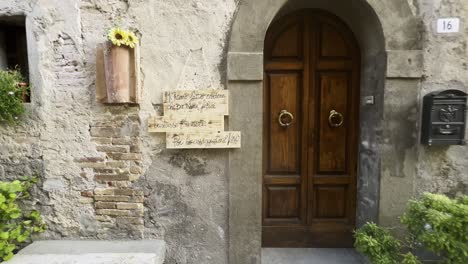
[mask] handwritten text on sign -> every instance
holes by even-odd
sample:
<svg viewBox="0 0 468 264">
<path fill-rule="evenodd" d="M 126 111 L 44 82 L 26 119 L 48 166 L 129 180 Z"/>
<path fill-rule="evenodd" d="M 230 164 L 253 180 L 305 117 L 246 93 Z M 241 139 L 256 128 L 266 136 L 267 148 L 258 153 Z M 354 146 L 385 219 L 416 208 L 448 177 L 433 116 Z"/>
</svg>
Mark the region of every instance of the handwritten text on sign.
<svg viewBox="0 0 468 264">
<path fill-rule="evenodd" d="M 221 132 L 215 133 L 211 132 L 205 133 L 206 132 L 194 133 L 166 133 L 166 144 L 167 148 L 172 149 L 187 149 L 210 148 L 241 148 L 241 133 L 236 131 L 235 132 L 231 131 L 232 132 Z"/>
<path fill-rule="evenodd" d="M 200 115 L 193 114 L 195 115 L 166 116 L 159 116 L 151 117 L 148 122 L 149 127 L 148 132 L 166 132 L 199 131 L 215 131 L 215 132 L 224 130 L 224 117 L 221 115 L 214 116 Z"/>
<path fill-rule="evenodd" d="M 209 90 L 191 90 L 165 91 L 163 101 L 165 114 L 186 113 L 208 113 L 228 115 L 228 90 L 216 90 L 213 89 Z"/>
</svg>

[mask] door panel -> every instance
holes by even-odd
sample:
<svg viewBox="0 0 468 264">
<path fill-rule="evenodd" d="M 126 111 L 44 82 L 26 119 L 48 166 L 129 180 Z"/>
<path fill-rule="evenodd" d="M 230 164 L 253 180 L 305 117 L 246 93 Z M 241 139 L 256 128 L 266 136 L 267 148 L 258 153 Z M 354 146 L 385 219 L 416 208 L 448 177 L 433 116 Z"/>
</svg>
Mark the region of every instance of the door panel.
<svg viewBox="0 0 468 264">
<path fill-rule="evenodd" d="M 319 114 L 320 120 L 318 125 L 319 127 L 319 149 L 318 173 L 344 173 L 346 169 L 347 131 L 346 127 L 347 107 L 347 100 L 350 81 L 347 73 L 337 72 L 327 72 L 325 73 L 319 73 L 318 87 L 320 87 L 319 104 L 320 109 Z M 335 122 L 334 124 L 342 123 L 339 127 L 334 127 L 330 125 L 330 121 Z M 331 116 L 332 111 L 338 112 L 337 117 Z M 342 114 L 342 118 L 338 116 Z"/>
<path fill-rule="evenodd" d="M 301 129 L 295 124 L 288 129 L 278 126 L 277 117 L 274 113 L 278 113 L 285 109 L 294 113 L 300 113 L 301 97 L 301 89 L 300 85 L 302 80 L 301 74 L 297 72 L 287 72 L 283 73 L 272 73 L 268 75 L 270 87 L 270 109 L 269 113 L 273 113 L 269 116 L 270 122 L 270 126 L 268 170 L 269 174 L 300 174 L 300 135 Z"/>
<path fill-rule="evenodd" d="M 264 247 L 351 247 L 353 242 L 352 232 L 355 227 L 357 148 L 359 93 L 359 78 L 360 58 L 358 46 L 350 30 L 334 16 L 324 12 L 315 10 L 304 10 L 277 20 L 269 29 L 265 41 L 265 53 L 263 163 L 263 215 L 262 242 Z M 286 118 L 288 126 L 278 119 L 285 110 L 295 118 Z"/>
<path fill-rule="evenodd" d="M 303 29 L 302 28 L 302 24 L 298 23 L 295 23 L 285 28 L 283 32 L 278 36 L 277 40 L 274 45 L 271 54 L 273 58 L 281 58 L 300 59 L 302 56 L 302 48 L 303 42 L 302 33 Z"/>
<path fill-rule="evenodd" d="M 321 37 L 319 42 L 320 44 L 320 56 L 323 57 L 348 58 L 349 58 L 350 54 L 349 49 L 341 34 L 330 24 L 320 24 L 320 29 Z"/>
<path fill-rule="evenodd" d="M 300 191 L 297 187 L 299 186 L 267 186 L 269 206 L 268 207 L 268 218 L 292 218 L 296 221 L 300 214 L 299 202 L 300 198 Z"/>
<path fill-rule="evenodd" d="M 315 207 L 316 209 L 314 218 L 319 220 L 329 219 L 334 220 L 340 218 L 342 219 L 346 217 L 346 205 L 347 189 L 346 185 L 339 185 L 331 186 L 323 185 L 325 186 L 316 185 L 315 190 L 315 195 L 314 199 L 316 204 Z"/>
</svg>

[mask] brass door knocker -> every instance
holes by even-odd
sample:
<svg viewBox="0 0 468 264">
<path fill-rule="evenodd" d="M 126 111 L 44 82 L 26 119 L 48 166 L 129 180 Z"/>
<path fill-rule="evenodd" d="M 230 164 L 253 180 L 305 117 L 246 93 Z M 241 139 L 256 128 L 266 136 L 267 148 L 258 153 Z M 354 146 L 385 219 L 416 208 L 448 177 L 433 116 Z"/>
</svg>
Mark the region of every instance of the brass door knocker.
<svg viewBox="0 0 468 264">
<path fill-rule="evenodd" d="M 331 127 L 339 127 L 343 124 L 344 120 L 344 119 L 343 115 L 335 110 L 331 110 L 330 113 L 328 120 Z"/>
<path fill-rule="evenodd" d="M 278 117 L 278 121 L 280 125 L 280 126 L 284 127 L 288 127 L 293 123 L 294 119 L 294 115 L 286 110 L 281 110 Z"/>
</svg>

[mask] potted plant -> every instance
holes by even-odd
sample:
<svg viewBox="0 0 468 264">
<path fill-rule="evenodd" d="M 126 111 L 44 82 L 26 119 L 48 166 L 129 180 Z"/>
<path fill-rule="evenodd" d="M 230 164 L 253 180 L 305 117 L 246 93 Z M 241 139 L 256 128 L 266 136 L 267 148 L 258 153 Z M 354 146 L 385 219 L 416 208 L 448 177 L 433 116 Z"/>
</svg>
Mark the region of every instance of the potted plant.
<svg viewBox="0 0 468 264">
<path fill-rule="evenodd" d="M 28 95 L 28 84 L 24 82 L 24 78 L 18 70 L 12 70 L 6 71 L 0 70 L 0 123 L 15 123 L 20 117 L 24 112 L 25 109 L 23 104 L 24 100 Z"/>
<path fill-rule="evenodd" d="M 134 32 L 116 27 L 111 29 L 108 34 L 108 38 L 109 42 L 106 49 L 104 62 L 105 68 L 105 79 L 107 90 L 107 103 L 127 103 L 131 102 L 131 77 L 134 66 L 132 63 L 132 52 L 138 44 L 138 39 Z"/>
</svg>

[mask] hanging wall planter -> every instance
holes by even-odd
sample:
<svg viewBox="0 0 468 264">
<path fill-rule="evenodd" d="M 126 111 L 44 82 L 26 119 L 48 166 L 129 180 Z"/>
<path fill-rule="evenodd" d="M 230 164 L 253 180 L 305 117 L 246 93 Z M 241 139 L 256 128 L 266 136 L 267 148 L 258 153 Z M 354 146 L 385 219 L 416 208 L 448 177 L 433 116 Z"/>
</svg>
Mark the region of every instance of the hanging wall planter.
<svg viewBox="0 0 468 264">
<path fill-rule="evenodd" d="M 113 28 L 109 33 L 109 40 L 107 43 L 98 45 L 96 55 L 96 98 L 98 102 L 112 104 L 138 104 L 140 99 L 139 78 L 139 54 L 138 41 L 134 33 L 117 28 Z"/>
</svg>

